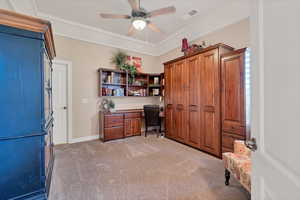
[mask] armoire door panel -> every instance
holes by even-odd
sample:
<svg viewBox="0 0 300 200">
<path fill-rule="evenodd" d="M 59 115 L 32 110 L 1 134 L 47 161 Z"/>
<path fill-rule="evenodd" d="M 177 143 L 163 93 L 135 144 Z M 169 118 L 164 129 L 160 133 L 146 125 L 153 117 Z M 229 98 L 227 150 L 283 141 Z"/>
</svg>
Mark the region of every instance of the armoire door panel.
<svg viewBox="0 0 300 200">
<path fill-rule="evenodd" d="M 176 91 L 175 92 L 174 84 L 175 84 L 173 80 L 174 78 L 175 73 L 174 72 L 174 65 L 172 64 L 170 64 L 165 66 L 165 108 L 166 106 L 165 116 L 166 136 L 174 139 L 175 135 L 173 127 L 175 126 L 174 119 L 174 104 L 174 99 Z"/>
<path fill-rule="evenodd" d="M 235 58 L 225 61 L 222 67 L 223 77 L 224 100 L 224 104 L 227 105 L 231 106 L 231 109 L 225 109 L 223 110 L 224 120 L 237 121 L 241 121 L 243 117 L 241 111 L 241 104 L 242 104 L 240 96 L 241 96 L 241 77 L 240 79 L 241 74 L 240 65 L 241 67 L 240 60 L 238 59 L 233 59 Z"/>
<path fill-rule="evenodd" d="M 173 105 L 171 104 L 167 104 L 165 114 L 166 118 L 165 116 L 166 133 L 166 135 L 167 137 L 171 137 L 172 138 L 174 134 L 173 132 L 174 132 L 173 128 L 174 124 L 173 113 Z"/>
<path fill-rule="evenodd" d="M 244 50 L 240 52 L 238 50 L 237 53 L 222 57 L 221 61 L 222 73 L 222 122 L 223 128 L 227 128 L 231 126 L 241 126 L 245 125 L 245 109 L 244 86 Z"/>
<path fill-rule="evenodd" d="M 201 72 L 202 76 L 201 77 L 201 81 L 203 84 L 203 88 L 202 92 L 206 95 L 203 95 L 202 99 L 203 105 L 208 106 L 215 106 L 216 102 L 216 95 L 217 91 L 216 90 L 219 83 L 215 80 L 218 79 L 218 70 L 217 51 L 213 51 L 206 53 L 203 57 L 203 64 L 201 67 Z"/>
<path fill-rule="evenodd" d="M 204 112 L 203 115 L 202 120 L 204 121 L 203 126 L 202 128 L 205 130 L 205 134 L 203 134 L 203 139 L 202 137 L 203 145 L 204 150 L 211 151 L 215 151 L 216 146 L 215 143 L 215 137 L 219 137 L 217 136 L 216 135 L 215 118 L 215 114 L 211 112 Z"/>
<path fill-rule="evenodd" d="M 200 130 L 199 126 L 200 118 L 200 111 L 198 109 L 194 108 L 193 108 L 189 110 L 189 124 L 188 122 L 189 129 L 188 140 L 188 144 L 189 144 L 196 147 L 200 148 Z"/>
<path fill-rule="evenodd" d="M 172 95 L 173 97 L 173 87 L 172 74 L 173 68 L 172 66 L 174 65 L 169 64 L 171 65 L 166 65 L 164 69 L 165 83 L 165 101 L 166 105 L 168 104 L 172 104 L 173 100 Z"/>
<path fill-rule="evenodd" d="M 175 125 L 174 129 L 175 135 L 175 139 L 176 139 L 182 142 L 186 141 L 187 137 L 188 130 L 187 129 L 187 107 L 188 81 L 188 75 L 187 73 L 188 71 L 185 60 L 181 60 L 183 61 L 176 62 L 174 65 L 174 72 L 175 76 L 173 80 L 175 92 L 175 96 L 174 100 L 175 104 L 176 105 L 174 114 L 175 116 Z"/>
<path fill-rule="evenodd" d="M 201 73 L 201 108 L 201 143 L 200 145 L 202 149 L 211 153 L 218 156 L 220 155 L 221 148 L 220 147 L 221 136 L 220 119 L 220 71 L 218 50 L 217 49 L 206 52 L 202 56 Z"/>
<path fill-rule="evenodd" d="M 187 124 L 187 118 L 186 120 L 187 112 L 184 110 L 176 110 L 175 113 L 176 113 L 175 116 L 176 125 L 175 130 L 177 139 L 182 142 L 184 142 L 186 140 L 187 134 L 186 126 Z"/>
<path fill-rule="evenodd" d="M 189 80 L 188 85 L 189 83 L 188 106 L 189 106 L 188 111 L 189 115 L 188 116 L 188 130 L 187 143 L 192 146 L 200 148 L 200 138 L 201 130 L 199 127 L 199 122 L 201 121 L 200 102 L 201 97 L 200 90 L 200 77 L 201 59 L 201 55 L 197 55 L 197 56 L 192 57 L 187 60 L 187 66 L 189 70 Z"/>
</svg>

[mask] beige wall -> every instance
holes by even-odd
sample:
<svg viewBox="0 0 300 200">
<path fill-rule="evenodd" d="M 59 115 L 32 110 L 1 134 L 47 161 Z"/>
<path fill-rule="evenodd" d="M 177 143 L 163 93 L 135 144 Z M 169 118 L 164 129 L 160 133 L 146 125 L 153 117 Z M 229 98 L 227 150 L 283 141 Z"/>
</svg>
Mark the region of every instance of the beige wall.
<svg viewBox="0 0 300 200">
<path fill-rule="evenodd" d="M 55 35 L 55 42 L 57 54 L 57 59 L 67 60 L 72 62 L 72 78 L 73 88 L 72 92 L 73 110 L 73 138 L 89 136 L 98 134 L 98 113 L 101 100 L 98 96 L 97 75 L 97 71 L 99 67 L 110 68 L 115 68 L 109 63 L 113 52 L 117 50 L 116 48 L 109 47 L 68 38 Z M 235 48 L 240 48 L 249 46 L 249 20 L 247 19 L 226 27 L 222 29 L 206 35 L 192 42 L 200 44 L 204 40 L 209 44 L 224 43 L 232 46 Z M 177 48 L 159 57 L 155 57 L 127 51 L 128 54 L 142 57 L 144 72 L 152 73 L 163 72 L 163 62 L 182 56 L 182 52 Z M 145 104 L 155 104 L 159 103 L 159 99 L 156 97 L 150 97 L 140 98 L 128 97 L 118 98 L 114 97 L 113 99 L 116 104 L 116 109 L 136 108 L 140 108 Z"/>
<path fill-rule="evenodd" d="M 72 89 L 73 113 L 73 138 L 76 138 L 94 135 L 98 135 L 98 113 L 101 100 L 98 96 L 98 84 L 97 70 L 102 67 L 105 68 L 113 68 L 115 67 L 109 63 L 113 52 L 117 50 L 117 49 L 101 45 L 81 41 L 55 35 L 55 42 L 57 54 L 57 59 L 67 60 L 72 62 L 72 83 L 73 91 Z M 113 99 L 116 104 L 116 109 L 135 108 L 140 108 L 145 104 L 155 104 L 159 103 L 159 97 L 141 97 L 137 98 L 131 97 L 113 97 Z M 161 72 L 162 68 L 157 57 L 155 57 L 127 51 L 129 55 L 138 56 L 142 58 L 144 72 L 150 73 Z"/>
<path fill-rule="evenodd" d="M 239 22 L 225 27 L 212 33 L 208 34 L 193 41 L 191 41 L 191 43 L 195 44 L 199 44 L 203 43 L 201 42 L 205 40 L 207 45 L 211 45 L 219 43 L 223 43 L 231 46 L 237 49 L 240 48 L 249 47 L 250 43 L 250 23 L 249 19 L 246 19 Z M 182 51 L 181 53 L 181 48 L 177 48 L 159 57 L 161 65 L 165 62 L 174 59 L 183 55 Z"/>
</svg>

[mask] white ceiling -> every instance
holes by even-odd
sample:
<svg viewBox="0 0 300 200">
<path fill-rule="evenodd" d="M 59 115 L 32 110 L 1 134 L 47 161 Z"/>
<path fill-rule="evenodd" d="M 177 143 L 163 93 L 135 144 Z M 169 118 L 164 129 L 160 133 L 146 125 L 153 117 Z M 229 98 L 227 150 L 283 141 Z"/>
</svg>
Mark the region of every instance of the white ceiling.
<svg viewBox="0 0 300 200">
<path fill-rule="evenodd" d="M 118 20 L 102 19 L 98 16 L 100 12 L 111 13 L 130 14 L 131 10 L 127 0 L 0 0 L 0 8 L 9 9 L 22 13 L 46 19 L 52 23 L 55 34 L 76 39 L 114 47 L 138 52 L 150 55 L 157 56 L 161 55 L 181 45 L 181 39 L 186 37 L 191 41 L 211 32 L 249 17 L 250 13 L 249 4 L 250 0 L 141 0 L 141 6 L 150 11 L 168 6 L 175 6 L 177 10 L 176 14 L 154 17 L 152 22 L 165 32 L 163 35 L 146 29 L 131 37 L 127 37 L 127 32 L 130 25 L 130 20 Z M 192 10 L 197 10 L 198 14 L 188 19 L 184 19 L 184 16 Z"/>
<path fill-rule="evenodd" d="M 67 20 L 102 29 L 111 32 L 126 36 L 130 24 L 130 20 L 122 19 L 103 19 L 99 17 L 99 12 L 122 14 L 131 14 L 131 9 L 127 0 L 50 0 L 37 0 L 36 2 L 38 11 L 45 14 L 61 18 Z M 197 10 L 199 16 L 206 14 L 214 9 L 224 6 L 224 3 L 229 4 L 236 0 L 141 0 L 141 6 L 147 10 L 150 11 L 168 6 L 175 6 L 178 11 L 174 14 L 164 15 L 153 18 L 152 22 L 156 24 L 164 33 L 164 34 L 153 32 L 147 28 L 133 36 L 134 38 L 152 43 L 157 43 L 165 39 L 173 33 L 176 32 L 185 26 L 192 19 L 184 20 L 182 17 L 192 10 Z"/>
</svg>

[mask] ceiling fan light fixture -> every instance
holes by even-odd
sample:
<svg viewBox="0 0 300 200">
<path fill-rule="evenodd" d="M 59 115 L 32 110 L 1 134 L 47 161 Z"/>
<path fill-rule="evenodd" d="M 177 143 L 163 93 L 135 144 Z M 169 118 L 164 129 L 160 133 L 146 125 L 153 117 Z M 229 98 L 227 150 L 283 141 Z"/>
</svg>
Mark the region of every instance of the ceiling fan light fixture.
<svg viewBox="0 0 300 200">
<path fill-rule="evenodd" d="M 133 20 L 132 23 L 133 27 L 137 30 L 141 31 L 142 30 L 146 27 L 146 21 L 142 18 L 137 18 Z"/>
</svg>

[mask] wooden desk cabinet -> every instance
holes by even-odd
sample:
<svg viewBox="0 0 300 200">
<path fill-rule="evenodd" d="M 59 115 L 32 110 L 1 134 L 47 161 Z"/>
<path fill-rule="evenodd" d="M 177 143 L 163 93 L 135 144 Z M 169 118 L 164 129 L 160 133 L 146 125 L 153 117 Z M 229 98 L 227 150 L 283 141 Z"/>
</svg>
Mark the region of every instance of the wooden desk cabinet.
<svg viewBox="0 0 300 200">
<path fill-rule="evenodd" d="M 135 112 L 137 113 L 128 113 L 124 114 L 124 123 L 125 129 L 124 133 L 125 137 L 140 135 L 141 135 L 141 113 L 139 112 Z"/>
<path fill-rule="evenodd" d="M 115 112 L 111 113 L 105 112 L 100 112 L 100 139 L 104 141 L 104 142 L 110 140 L 119 139 L 127 137 L 141 135 L 141 126 L 142 114 L 143 110 L 137 109 L 133 109 L 135 110 L 122 110 Z"/>
</svg>

